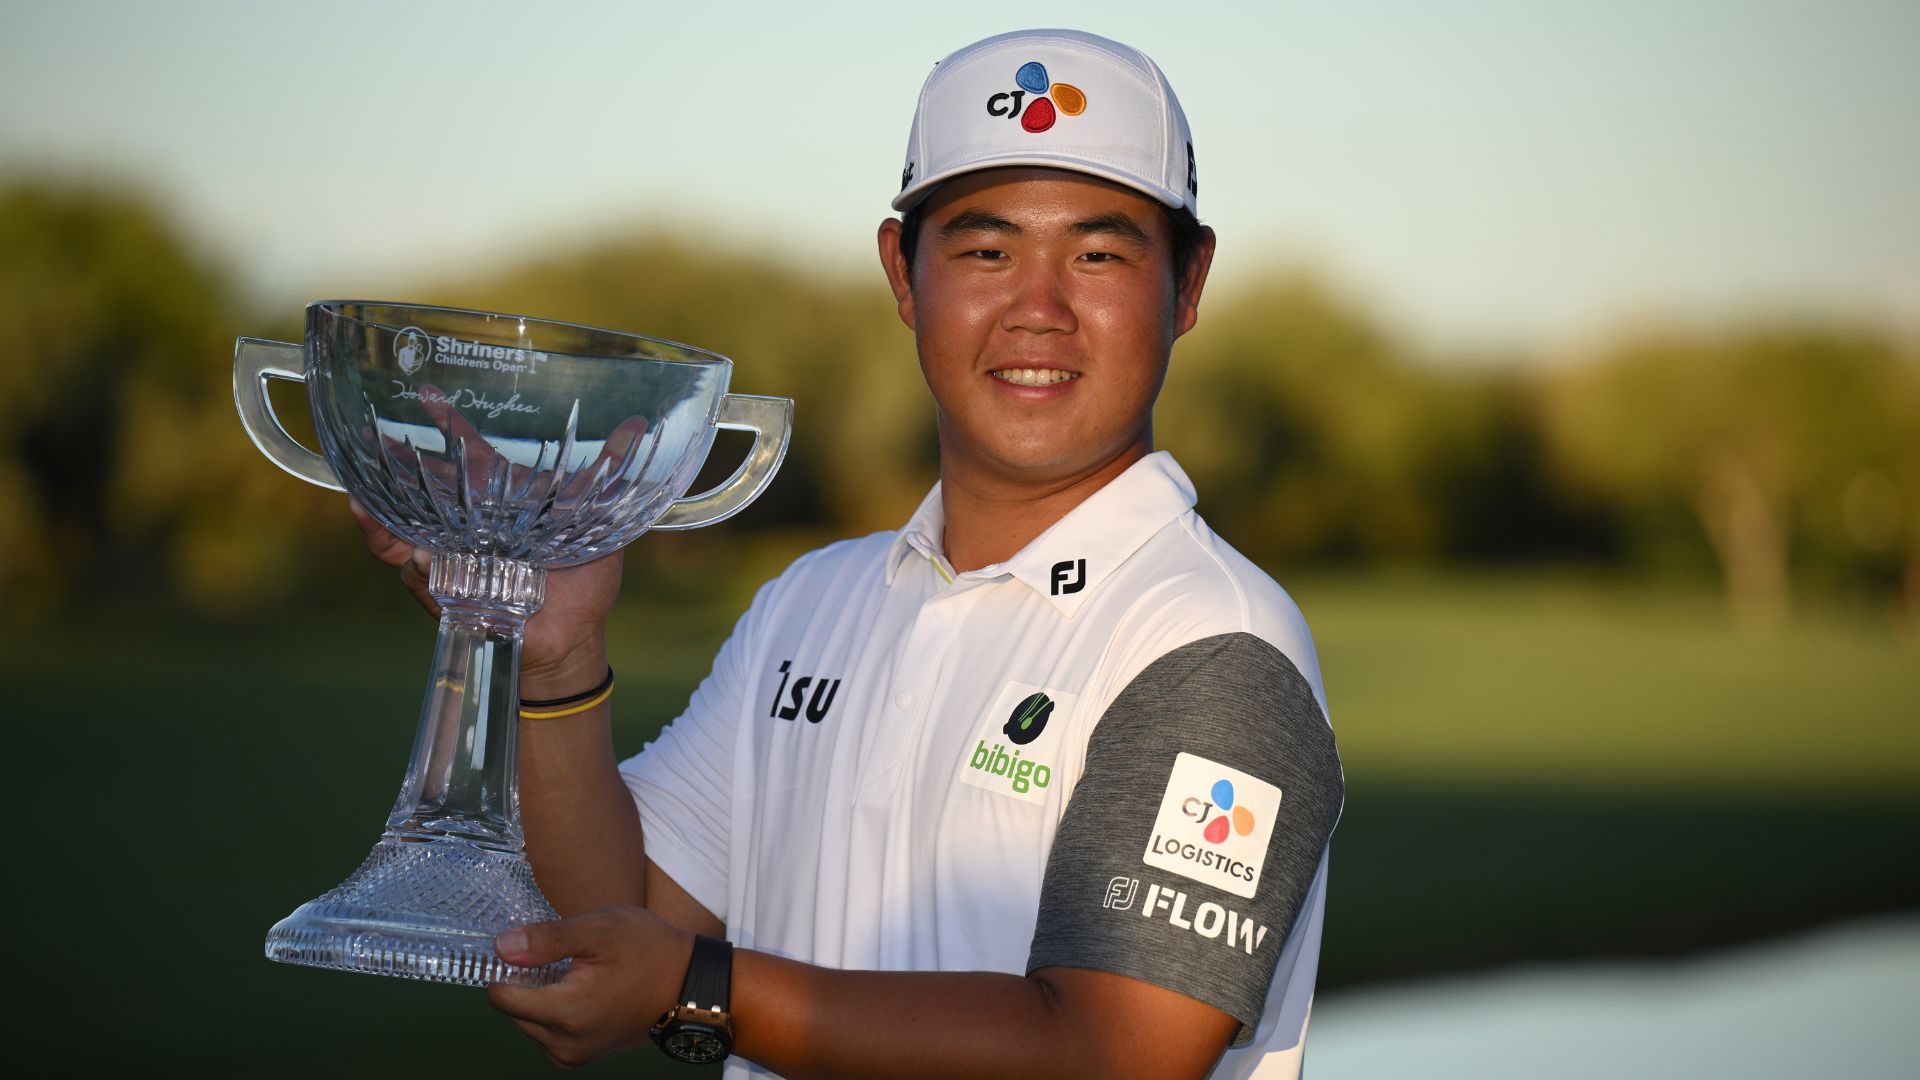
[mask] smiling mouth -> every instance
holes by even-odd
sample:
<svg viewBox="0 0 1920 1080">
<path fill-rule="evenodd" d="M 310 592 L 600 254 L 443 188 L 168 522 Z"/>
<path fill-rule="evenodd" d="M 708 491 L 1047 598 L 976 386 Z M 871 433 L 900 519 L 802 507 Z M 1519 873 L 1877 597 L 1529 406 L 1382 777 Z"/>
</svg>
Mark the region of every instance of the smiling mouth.
<svg viewBox="0 0 1920 1080">
<path fill-rule="evenodd" d="M 996 370 L 989 372 L 993 377 L 1016 385 L 1030 387 L 1046 387 L 1074 379 L 1079 377 L 1079 373 L 1057 369 L 1037 369 L 1013 368 Z"/>
</svg>

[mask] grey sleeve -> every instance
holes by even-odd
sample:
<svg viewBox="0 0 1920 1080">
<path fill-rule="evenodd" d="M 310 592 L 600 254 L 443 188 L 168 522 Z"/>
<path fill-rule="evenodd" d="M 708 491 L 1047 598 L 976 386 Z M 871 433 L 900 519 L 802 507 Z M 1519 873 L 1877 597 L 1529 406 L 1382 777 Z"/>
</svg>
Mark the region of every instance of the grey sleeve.
<svg viewBox="0 0 1920 1080">
<path fill-rule="evenodd" d="M 1232 1045 L 1248 1042 L 1261 1014 L 1279 954 L 1308 893 L 1343 800 L 1343 779 L 1333 736 L 1307 682 L 1282 652 L 1251 633 L 1201 638 L 1150 663 L 1111 703 L 1089 739 L 1085 768 L 1064 812 L 1049 855 L 1027 971 L 1053 966 L 1091 968 L 1137 978 L 1213 1005 L 1241 1022 Z"/>
</svg>

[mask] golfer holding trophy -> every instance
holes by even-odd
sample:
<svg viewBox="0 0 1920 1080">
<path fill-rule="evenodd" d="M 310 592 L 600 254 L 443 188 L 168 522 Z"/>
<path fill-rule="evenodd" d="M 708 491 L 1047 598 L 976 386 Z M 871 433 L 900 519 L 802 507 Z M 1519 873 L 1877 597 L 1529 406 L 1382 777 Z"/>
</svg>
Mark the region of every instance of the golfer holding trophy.
<svg viewBox="0 0 1920 1080">
<path fill-rule="evenodd" d="M 726 1060 L 727 1075 L 1298 1077 L 1316 969 L 1331 835 L 1344 789 L 1310 635 L 1286 592 L 1205 526 L 1181 467 L 1153 445 L 1152 412 L 1176 339 L 1194 326 L 1216 241 L 1198 221 L 1194 137 L 1165 75 L 1139 50 L 1082 32 L 1046 30 L 989 37 L 936 64 L 918 97 L 897 196 L 876 237 L 883 271 L 934 401 L 940 480 L 903 527 L 811 551 L 760 590 L 682 713 L 635 756 L 614 753 L 604 619 L 620 587 L 619 549 L 644 530 L 714 523 L 752 499 L 777 466 L 787 437 L 786 402 L 726 395 L 726 360 L 682 346 L 507 316 L 366 304 L 315 305 L 303 348 L 243 342 L 235 366 L 242 413 L 261 448 L 290 472 L 352 492 L 368 545 L 442 621 L 413 763 L 385 833 L 359 873 L 273 927 L 267 949 L 276 959 L 477 985 L 560 1066 L 577 1066 L 650 1040 L 680 1061 Z M 272 421 L 258 387 L 266 377 L 305 377 L 326 460 L 298 448 Z M 746 464 L 715 491 L 682 499 L 718 425 L 757 431 Z"/>
</svg>

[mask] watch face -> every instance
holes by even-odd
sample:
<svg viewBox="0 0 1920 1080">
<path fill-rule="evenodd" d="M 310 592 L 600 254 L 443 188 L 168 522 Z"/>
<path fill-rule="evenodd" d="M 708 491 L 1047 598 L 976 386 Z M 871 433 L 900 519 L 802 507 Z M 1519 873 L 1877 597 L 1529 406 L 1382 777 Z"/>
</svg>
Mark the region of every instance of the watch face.
<svg viewBox="0 0 1920 1080">
<path fill-rule="evenodd" d="M 686 1023 L 664 1035 L 659 1044 L 666 1053 L 679 1060 L 692 1063 L 707 1063 L 724 1059 L 729 1053 L 729 1042 L 712 1027 L 703 1024 Z"/>
</svg>

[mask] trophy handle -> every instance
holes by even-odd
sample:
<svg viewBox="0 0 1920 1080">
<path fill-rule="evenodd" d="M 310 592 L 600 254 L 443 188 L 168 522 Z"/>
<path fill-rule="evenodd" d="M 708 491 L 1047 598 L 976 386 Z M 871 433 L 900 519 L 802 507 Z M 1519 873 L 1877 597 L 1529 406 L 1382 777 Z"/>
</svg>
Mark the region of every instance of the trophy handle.
<svg viewBox="0 0 1920 1080">
<path fill-rule="evenodd" d="M 784 459 L 790 440 L 793 402 L 788 398 L 727 394 L 723 399 L 715 421 L 715 427 L 755 432 L 755 441 L 742 463 L 726 481 L 704 493 L 675 501 L 649 527 L 654 530 L 677 531 L 710 525 L 731 517 L 756 499 L 764 490 Z"/>
<path fill-rule="evenodd" d="M 241 336 L 236 342 L 233 382 L 234 399 L 244 428 L 261 452 L 284 470 L 308 482 L 340 492 L 346 491 L 325 458 L 297 442 L 283 427 L 272 409 L 265 380 L 272 378 L 304 383 L 302 346 Z"/>
</svg>

